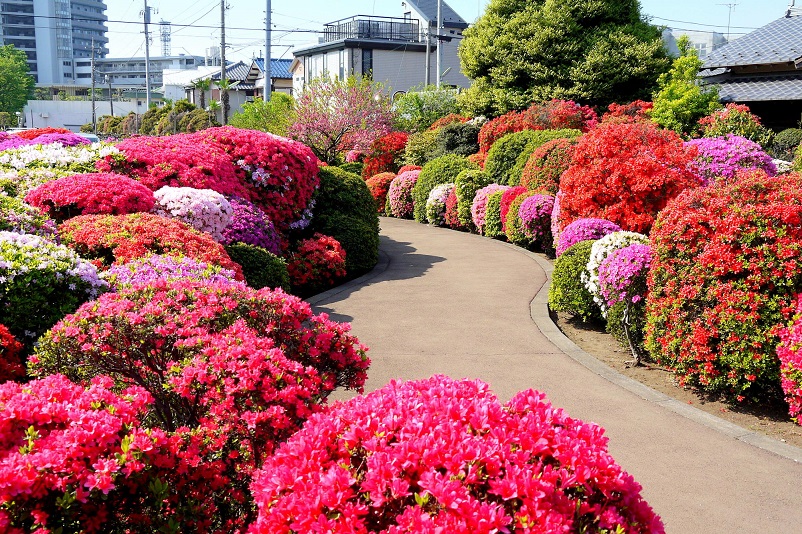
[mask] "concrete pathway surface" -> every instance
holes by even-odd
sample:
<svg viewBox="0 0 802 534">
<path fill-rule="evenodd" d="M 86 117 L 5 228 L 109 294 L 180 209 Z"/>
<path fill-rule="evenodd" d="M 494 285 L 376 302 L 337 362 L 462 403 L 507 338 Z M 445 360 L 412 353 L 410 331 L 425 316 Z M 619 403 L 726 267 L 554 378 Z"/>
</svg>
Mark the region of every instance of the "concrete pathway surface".
<svg viewBox="0 0 802 534">
<path fill-rule="evenodd" d="M 366 391 L 376 390 L 392 379 L 418 379 L 441 373 L 456 378 L 478 378 L 487 382 L 503 403 L 520 390 L 532 388 L 545 392 L 552 403 L 563 408 L 573 417 L 598 423 L 606 429 L 612 456 L 643 485 L 643 496 L 663 518 L 668 534 L 738 533 L 783 534 L 802 533 L 802 450 L 761 437 L 688 407 L 683 407 L 600 366 L 559 333 L 547 316 L 545 298 L 548 264 L 523 250 L 486 238 L 395 219 L 381 219 L 381 264 L 367 276 L 309 300 L 319 312 L 328 312 L 334 320 L 352 322 L 353 331 L 369 348 L 372 361 Z"/>
</svg>

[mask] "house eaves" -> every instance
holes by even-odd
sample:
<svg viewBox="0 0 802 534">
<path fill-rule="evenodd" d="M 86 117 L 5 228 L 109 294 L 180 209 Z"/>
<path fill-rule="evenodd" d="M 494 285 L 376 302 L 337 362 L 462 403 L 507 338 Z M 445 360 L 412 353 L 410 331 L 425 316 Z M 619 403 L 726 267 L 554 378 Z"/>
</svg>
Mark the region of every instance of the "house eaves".
<svg viewBox="0 0 802 534">
<path fill-rule="evenodd" d="M 358 48 L 380 50 L 426 52 L 426 45 L 422 43 L 403 41 L 396 41 L 365 39 L 350 39 L 345 39 L 312 45 L 293 50 L 293 55 L 296 57 L 308 56 L 326 52 L 352 48 Z"/>
</svg>

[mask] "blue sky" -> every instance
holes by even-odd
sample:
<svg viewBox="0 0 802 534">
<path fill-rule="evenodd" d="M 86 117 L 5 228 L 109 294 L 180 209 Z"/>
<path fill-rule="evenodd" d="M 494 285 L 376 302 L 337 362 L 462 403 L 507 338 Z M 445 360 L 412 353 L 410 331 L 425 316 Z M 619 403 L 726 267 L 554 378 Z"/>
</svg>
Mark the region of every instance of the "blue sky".
<svg viewBox="0 0 802 534">
<path fill-rule="evenodd" d="M 727 32 L 729 9 L 726 4 L 737 4 L 731 12 L 730 31 L 733 36 L 746 33 L 784 15 L 789 0 L 641 0 L 642 12 L 653 17 L 653 23 L 681 29 Z M 316 41 L 317 33 L 324 23 L 359 14 L 393 16 L 402 16 L 401 0 L 338 1 L 334 0 L 272 0 L 274 34 L 272 51 L 274 57 L 292 57 L 292 47 Z M 154 22 L 165 20 L 177 24 L 192 24 L 196 27 L 172 27 L 172 54 L 190 53 L 203 55 L 206 48 L 219 44 L 220 0 L 148 0 L 149 5 L 159 11 L 152 17 Z M 226 57 L 236 60 L 252 58 L 254 54 L 259 55 L 264 48 L 264 24 L 265 0 L 228 0 L 230 8 L 227 14 L 227 42 L 231 44 Z M 144 56 L 144 42 L 140 22 L 145 0 L 108 0 L 110 21 L 125 21 L 130 23 L 109 22 L 110 50 L 113 57 Z M 448 0 L 449 5 L 470 23 L 484 10 L 488 0 Z M 156 32 L 151 50 L 153 55 L 160 55 L 161 45 Z"/>
</svg>

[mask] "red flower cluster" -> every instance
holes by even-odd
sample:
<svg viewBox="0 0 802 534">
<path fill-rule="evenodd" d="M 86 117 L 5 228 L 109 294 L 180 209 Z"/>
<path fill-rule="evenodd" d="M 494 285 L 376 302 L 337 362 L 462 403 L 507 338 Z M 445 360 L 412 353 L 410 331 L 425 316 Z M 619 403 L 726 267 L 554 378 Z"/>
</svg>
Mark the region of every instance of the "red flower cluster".
<svg viewBox="0 0 802 534">
<path fill-rule="evenodd" d="M 502 230 L 506 235 L 507 229 L 507 217 L 511 205 L 516 198 L 522 194 L 526 193 L 528 191 L 526 187 L 520 186 L 516 186 L 505 190 L 502 194 L 500 204 L 500 213 L 502 225 Z"/>
<path fill-rule="evenodd" d="M 771 179 L 762 171 L 743 172 L 734 184 L 715 184 L 707 188 L 686 190 L 660 214 L 651 235 L 654 257 L 648 280 L 647 315 L 647 345 L 655 360 L 674 369 L 681 381 L 709 392 L 740 400 L 748 396 L 779 395 L 779 365 L 776 352 L 779 330 L 788 321 L 796 306 L 795 295 L 802 292 L 802 281 L 798 275 L 802 270 L 802 177 L 796 174 Z"/>
<path fill-rule="evenodd" d="M 336 279 L 346 276 L 345 261 L 346 254 L 340 243 L 335 238 L 317 233 L 313 238 L 301 241 L 295 251 L 291 253 L 288 259 L 288 270 L 292 286 L 306 293 L 334 285 Z"/>
<path fill-rule="evenodd" d="M 578 139 L 555 139 L 545 143 L 536 149 L 529 158 L 522 172 L 521 185 L 534 192 L 542 194 L 555 195 L 559 189 L 561 176 L 569 168 Z"/>
<path fill-rule="evenodd" d="M 58 229 L 61 238 L 65 244 L 75 249 L 81 256 L 97 260 L 98 265 L 107 267 L 113 264 L 122 264 L 152 254 L 183 255 L 195 260 L 233 270 L 237 280 L 244 280 L 241 266 L 230 259 L 223 246 L 215 241 L 210 235 L 200 232 L 178 220 L 145 213 L 138 213 L 126 215 L 86 215 L 75 217 L 60 225 Z"/>
<path fill-rule="evenodd" d="M 390 172 L 394 173 L 398 171 L 401 165 L 409 135 L 404 132 L 393 132 L 379 138 L 373 142 L 369 151 L 364 160 L 364 167 L 361 175 L 366 178 L 374 176 L 381 173 Z"/>
<path fill-rule="evenodd" d="M 71 131 L 63 128 L 45 127 L 43 128 L 35 128 L 18 132 L 14 134 L 18 137 L 28 140 L 32 140 L 40 136 L 50 134 L 67 134 L 72 133 Z"/>
<path fill-rule="evenodd" d="M 391 184 L 396 175 L 391 172 L 383 172 L 367 179 L 366 184 L 376 202 L 377 210 L 382 215 L 385 211 L 385 207 L 387 199 L 387 195 Z"/>
<path fill-rule="evenodd" d="M 435 131 L 440 129 L 448 125 L 459 122 L 460 123 L 465 123 L 469 121 L 469 118 L 458 114 L 452 113 L 438 119 L 427 129 L 430 131 Z"/>
<path fill-rule="evenodd" d="M 249 532 L 276 534 L 295 532 L 364 533 L 446 532 L 456 534 L 483 532 L 617 532 L 658 534 L 664 532 L 663 524 L 640 495 L 641 486 L 617 465 L 606 449 L 607 439 L 600 427 L 575 420 L 550 405 L 542 394 L 531 390 L 520 393 L 503 407 L 484 383 L 437 376 L 427 380 L 402 383 L 394 381 L 378 391 L 348 401 L 310 419 L 302 430 L 281 446 L 254 477 L 252 489 L 260 514 Z"/>
<path fill-rule="evenodd" d="M 422 167 L 417 165 L 405 165 L 401 167 L 400 167 L 397 174 L 399 175 L 409 171 L 422 170 Z"/>
<path fill-rule="evenodd" d="M 789 326 L 780 330 L 779 334 L 781 342 L 777 349 L 777 354 L 780 361 L 781 385 L 785 395 L 785 399 L 789 406 L 789 414 L 798 424 L 802 425 L 802 295 L 797 295 L 794 299 L 796 303 L 796 311 Z"/>
<path fill-rule="evenodd" d="M 463 230 L 465 228 L 459 218 L 458 205 L 458 199 L 456 195 L 456 188 L 453 188 L 446 199 L 444 219 L 445 223 L 449 228 L 457 230 Z"/>
<path fill-rule="evenodd" d="M 487 122 L 481 127 L 478 138 L 480 149 L 480 154 L 487 154 L 494 143 L 502 137 L 508 134 L 530 129 L 535 129 L 524 113 L 516 111 L 511 111 Z"/>
<path fill-rule="evenodd" d="M 528 117 L 530 122 L 539 127 L 534 129 L 576 129 L 586 132 L 590 130 L 598 124 L 598 118 L 596 112 L 589 106 L 582 106 L 571 100 L 552 99 L 551 101 L 541 104 L 534 104 L 524 112 Z"/>
<path fill-rule="evenodd" d="M 126 176 L 110 173 L 91 173 L 63 177 L 43 184 L 30 191 L 25 197 L 25 202 L 40 208 L 59 223 L 78 215 L 101 214 L 120 215 L 139 212 L 149 212 L 153 207 L 155 201 L 153 192 L 141 183 Z"/>
<path fill-rule="evenodd" d="M 25 370 L 22 364 L 22 360 L 21 356 L 24 347 L 11 333 L 3 324 L 0 324 L 0 383 L 17 380 L 21 378 L 25 375 Z"/>
<path fill-rule="evenodd" d="M 613 103 L 609 105 L 608 110 L 602 117 L 602 122 L 640 122 L 649 120 L 649 116 L 653 107 L 653 103 L 639 100 L 626 104 L 621 104 Z"/>
<path fill-rule="evenodd" d="M 648 233 L 656 216 L 670 200 L 686 189 L 700 185 L 700 179 L 688 169 L 696 154 L 696 148 L 685 146 L 679 136 L 671 131 L 661 130 L 651 123 L 603 123 L 580 138 L 576 146 L 570 167 L 562 175 L 559 188 L 565 193 L 560 202 L 559 228 L 564 228 L 578 218 L 602 218 L 616 223 L 624 230 Z"/>
</svg>

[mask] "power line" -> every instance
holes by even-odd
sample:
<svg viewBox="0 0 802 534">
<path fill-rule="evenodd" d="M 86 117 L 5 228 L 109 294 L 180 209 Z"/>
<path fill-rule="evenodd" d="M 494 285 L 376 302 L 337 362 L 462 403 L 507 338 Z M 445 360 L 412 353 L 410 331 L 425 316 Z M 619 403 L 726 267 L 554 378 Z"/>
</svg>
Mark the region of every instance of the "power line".
<svg viewBox="0 0 802 534">
<path fill-rule="evenodd" d="M 686 24 L 690 24 L 700 26 L 720 28 L 727 28 L 727 25 L 720 25 L 699 23 L 688 21 L 677 20 L 654 16 L 649 16 L 653 19 L 671 22 Z M 754 30 L 759 28 L 753 27 L 729 26 L 730 28 Z"/>
</svg>

